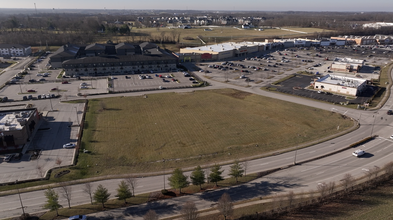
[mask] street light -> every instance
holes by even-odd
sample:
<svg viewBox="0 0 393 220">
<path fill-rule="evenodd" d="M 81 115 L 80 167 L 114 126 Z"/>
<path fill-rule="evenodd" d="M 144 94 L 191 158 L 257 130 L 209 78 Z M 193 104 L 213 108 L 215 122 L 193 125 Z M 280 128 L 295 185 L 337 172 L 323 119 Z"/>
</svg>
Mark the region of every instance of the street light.
<svg viewBox="0 0 393 220">
<path fill-rule="evenodd" d="M 18 180 L 15 181 L 15 182 L 17 189 L 18 194 L 21 206 L 23 214 L 24 217 L 25 215 L 24 207 L 22 202 L 20 193 L 19 188 L 17 185 L 18 184 Z"/>
<path fill-rule="evenodd" d="M 164 176 L 163 174 L 164 178 L 164 191 L 165 189 L 165 159 L 163 159 L 164 167 Z"/>
<path fill-rule="evenodd" d="M 295 153 L 294 160 L 293 164 L 296 165 L 296 160 L 298 147 L 296 147 Z M 298 135 L 297 133 L 298 137 L 300 137 L 299 133 Z"/>
<path fill-rule="evenodd" d="M 373 115 L 374 119 L 374 120 L 371 131 L 371 137 L 373 135 L 373 131 L 376 117 L 377 116 Z"/>
</svg>

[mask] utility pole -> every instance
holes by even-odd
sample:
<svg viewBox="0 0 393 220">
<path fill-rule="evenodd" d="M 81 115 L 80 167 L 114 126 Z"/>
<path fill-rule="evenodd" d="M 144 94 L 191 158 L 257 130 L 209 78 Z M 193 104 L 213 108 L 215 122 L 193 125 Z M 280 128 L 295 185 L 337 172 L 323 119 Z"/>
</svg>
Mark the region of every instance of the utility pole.
<svg viewBox="0 0 393 220">
<path fill-rule="evenodd" d="M 23 214 L 24 217 L 25 215 L 24 207 L 22 202 L 20 193 L 19 188 L 18 186 L 17 186 L 17 190 L 20 202 Z M 18 183 L 18 180 L 16 180 L 15 182 L 16 186 Z"/>
</svg>

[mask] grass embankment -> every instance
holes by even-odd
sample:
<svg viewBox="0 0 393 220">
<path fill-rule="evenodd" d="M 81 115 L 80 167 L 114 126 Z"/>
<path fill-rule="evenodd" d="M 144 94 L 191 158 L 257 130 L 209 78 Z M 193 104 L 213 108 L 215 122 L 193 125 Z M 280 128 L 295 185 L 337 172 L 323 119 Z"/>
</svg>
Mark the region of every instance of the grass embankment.
<svg viewBox="0 0 393 220">
<path fill-rule="evenodd" d="M 382 101 L 384 96 L 387 91 L 387 88 L 390 88 L 390 80 L 389 82 L 390 75 L 393 65 L 393 63 L 391 63 L 385 66 L 386 67 L 381 68 L 379 80 L 377 81 L 373 81 L 375 85 L 379 87 L 380 89 L 376 95 L 375 95 L 370 103 L 369 107 L 375 107 Z"/>
<path fill-rule="evenodd" d="M 343 120 L 340 115 L 331 112 L 276 100 L 235 90 L 226 89 L 224 90 L 202 91 L 186 93 L 173 93 L 151 94 L 146 97 L 123 97 L 89 101 L 89 106 L 86 116 L 86 123 L 81 148 L 89 150 L 90 154 L 80 153 L 77 166 L 71 168 L 71 173 L 64 176 L 63 181 L 103 175 L 159 171 L 163 168 L 163 157 L 167 169 L 178 167 L 189 167 L 230 160 L 276 151 L 331 135 L 337 132 L 337 123 L 345 130 L 353 125 L 351 120 Z"/>
<path fill-rule="evenodd" d="M 174 198 L 171 196 L 165 196 L 160 193 L 156 193 L 152 192 L 154 193 L 149 193 L 138 195 L 134 197 L 127 199 L 127 204 L 125 204 L 123 200 L 113 199 L 108 201 L 105 205 L 106 209 L 102 209 L 102 205 L 94 203 L 75 206 L 71 207 L 71 210 L 67 207 L 63 207 L 62 209 L 59 209 L 59 215 L 61 216 L 56 217 L 56 211 L 49 211 L 39 218 L 43 220 L 50 219 L 63 219 L 75 215 L 84 215 L 98 212 L 106 210 L 114 209 L 136 205 L 145 203 L 151 200 L 163 199 L 170 198 Z M 253 174 L 245 176 L 238 178 L 238 182 L 236 182 L 235 178 L 229 178 L 222 181 L 218 182 L 218 187 L 215 186 L 215 183 L 206 183 L 202 185 L 202 191 L 199 186 L 193 185 L 182 189 L 182 195 L 187 195 L 192 194 L 211 189 L 214 189 L 232 186 L 241 184 L 246 183 L 255 179 L 258 178 L 258 174 Z M 169 195 L 178 196 L 182 196 L 177 194 L 178 190 L 172 189 L 168 191 L 171 191 L 175 193 Z"/>
</svg>

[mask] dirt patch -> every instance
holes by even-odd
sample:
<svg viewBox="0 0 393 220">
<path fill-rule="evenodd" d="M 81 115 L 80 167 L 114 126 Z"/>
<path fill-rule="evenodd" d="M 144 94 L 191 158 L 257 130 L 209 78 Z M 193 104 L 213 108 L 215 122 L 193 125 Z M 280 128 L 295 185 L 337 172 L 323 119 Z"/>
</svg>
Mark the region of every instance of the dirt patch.
<svg viewBox="0 0 393 220">
<path fill-rule="evenodd" d="M 226 95 L 234 98 L 241 99 L 242 99 L 242 100 L 251 95 L 253 94 L 251 93 L 249 93 L 237 90 L 227 90 L 221 94 Z"/>
</svg>

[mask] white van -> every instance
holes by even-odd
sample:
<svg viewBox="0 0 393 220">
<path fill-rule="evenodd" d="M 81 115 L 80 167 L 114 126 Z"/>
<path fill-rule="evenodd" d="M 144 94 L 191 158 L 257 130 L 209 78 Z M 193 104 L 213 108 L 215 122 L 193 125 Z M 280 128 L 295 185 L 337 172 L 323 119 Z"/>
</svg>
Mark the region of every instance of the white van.
<svg viewBox="0 0 393 220">
<path fill-rule="evenodd" d="M 365 154 L 365 151 L 364 151 L 360 149 L 357 150 L 351 154 L 354 156 L 359 157 Z"/>
</svg>

